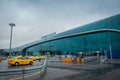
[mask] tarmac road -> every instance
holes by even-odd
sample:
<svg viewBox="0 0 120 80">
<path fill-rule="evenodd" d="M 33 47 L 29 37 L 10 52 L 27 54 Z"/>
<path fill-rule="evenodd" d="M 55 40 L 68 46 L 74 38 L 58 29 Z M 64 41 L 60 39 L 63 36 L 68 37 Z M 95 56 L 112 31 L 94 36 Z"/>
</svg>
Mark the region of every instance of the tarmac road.
<svg viewBox="0 0 120 80">
<path fill-rule="evenodd" d="M 24 80 L 119 80 L 120 78 L 120 63 L 116 64 L 117 62 L 117 61 L 119 62 L 120 60 L 119 60 L 113 62 L 112 60 L 112 64 L 110 61 L 100 64 L 99 60 L 95 60 L 84 64 L 64 64 L 60 62 L 48 62 L 48 66 L 46 70 L 45 71 L 41 71 L 40 73 L 40 71 L 27 74 L 25 74 Z M 15 75 L 11 76 L 4 76 L 0 77 L 0 80 L 23 80 L 23 75 Z M 12 68 L 8 66 L 5 68 L 5 66 L 6 66 L 4 62 L 2 63 L 4 67 L 1 67 L 2 70 L 2 68 L 4 69 L 14 69 L 18 68 L 33 67 L 28 65 L 26 65 L 13 68 L 13 65 Z M 37 66 L 40 65 L 40 62 L 36 61 L 34 65 L 32 66 Z M 0 64 L 1 66 L 1 62 Z"/>
</svg>

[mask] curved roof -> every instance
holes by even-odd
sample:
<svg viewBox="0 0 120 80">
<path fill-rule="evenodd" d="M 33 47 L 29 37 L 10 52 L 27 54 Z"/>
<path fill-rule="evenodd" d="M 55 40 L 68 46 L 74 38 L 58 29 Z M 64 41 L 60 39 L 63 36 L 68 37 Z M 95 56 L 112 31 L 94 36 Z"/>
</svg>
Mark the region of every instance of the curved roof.
<svg viewBox="0 0 120 80">
<path fill-rule="evenodd" d="M 80 33 L 89 31 L 93 30 L 104 29 L 116 29 L 120 30 L 120 14 L 113 16 L 102 20 L 98 21 L 85 25 L 72 29 L 61 33 L 57 34 L 51 37 L 53 38 L 54 36 L 54 38 L 61 37 L 68 35 Z"/>
<path fill-rule="evenodd" d="M 94 32 L 109 31 L 107 30 L 120 32 L 120 14 L 114 16 L 101 20 L 91 23 L 90 23 L 86 25 L 81 26 L 67 31 L 57 34 L 54 35 L 50 37 L 45 39 L 41 39 L 32 43 L 24 45 L 24 48 L 22 49 L 27 48 L 28 48 L 38 44 L 41 43 L 48 41 L 49 41 L 62 38 L 63 37 L 69 36 L 70 35 L 71 36 L 83 34 Z"/>
</svg>

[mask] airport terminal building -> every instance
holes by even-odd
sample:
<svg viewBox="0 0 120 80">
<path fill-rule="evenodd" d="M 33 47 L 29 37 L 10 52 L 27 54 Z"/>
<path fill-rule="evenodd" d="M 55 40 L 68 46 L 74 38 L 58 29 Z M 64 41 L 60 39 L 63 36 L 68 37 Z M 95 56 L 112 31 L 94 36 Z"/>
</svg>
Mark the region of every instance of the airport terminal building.
<svg viewBox="0 0 120 80">
<path fill-rule="evenodd" d="M 82 53 L 85 55 L 83 56 L 92 55 L 94 53 L 104 52 L 107 56 L 109 59 L 112 55 L 112 58 L 120 58 L 120 14 L 114 16 L 101 20 L 88 24 L 72 29 L 58 34 L 54 33 L 43 37 L 39 40 L 29 44 L 28 46 L 23 49 L 24 52 L 29 53 L 35 53 L 33 52 L 40 53 L 51 52 L 51 54 L 70 54 L 74 55 L 75 54 Z"/>
</svg>

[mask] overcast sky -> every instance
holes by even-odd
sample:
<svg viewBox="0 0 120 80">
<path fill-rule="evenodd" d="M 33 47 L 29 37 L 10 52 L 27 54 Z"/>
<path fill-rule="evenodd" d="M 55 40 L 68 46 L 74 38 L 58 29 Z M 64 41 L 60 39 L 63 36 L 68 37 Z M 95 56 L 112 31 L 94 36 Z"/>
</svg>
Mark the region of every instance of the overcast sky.
<svg viewBox="0 0 120 80">
<path fill-rule="evenodd" d="M 39 40 L 41 37 L 51 33 L 55 32 L 59 33 L 76 27 L 98 20 L 111 16 L 115 15 L 120 13 L 120 0 L 0 0 L 0 49 L 3 48 L 9 48 L 10 32 L 10 26 L 7 24 L 11 23 L 11 22 L 16 24 L 16 25 L 13 30 L 13 38 L 12 47 L 17 47 L 36 40 Z"/>
</svg>

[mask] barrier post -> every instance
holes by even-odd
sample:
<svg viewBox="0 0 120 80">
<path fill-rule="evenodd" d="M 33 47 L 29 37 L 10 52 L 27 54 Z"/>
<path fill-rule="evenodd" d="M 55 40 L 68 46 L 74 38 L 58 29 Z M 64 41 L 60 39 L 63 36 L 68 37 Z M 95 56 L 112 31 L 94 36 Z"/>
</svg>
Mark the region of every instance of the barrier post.
<svg viewBox="0 0 120 80">
<path fill-rule="evenodd" d="M 40 71 L 40 80 L 42 75 L 41 74 L 41 68 Z"/>
<path fill-rule="evenodd" d="M 23 80 L 24 80 L 25 69 L 22 69 L 23 76 Z"/>
<path fill-rule="evenodd" d="M 77 63 L 80 64 L 80 60 L 81 59 L 77 58 Z"/>
<path fill-rule="evenodd" d="M 2 62 L 2 58 L 0 58 L 0 62 Z"/>
<path fill-rule="evenodd" d="M 84 58 L 81 59 L 82 64 L 86 63 L 85 62 Z"/>
</svg>

